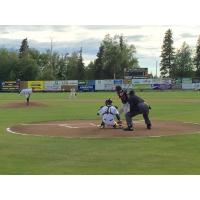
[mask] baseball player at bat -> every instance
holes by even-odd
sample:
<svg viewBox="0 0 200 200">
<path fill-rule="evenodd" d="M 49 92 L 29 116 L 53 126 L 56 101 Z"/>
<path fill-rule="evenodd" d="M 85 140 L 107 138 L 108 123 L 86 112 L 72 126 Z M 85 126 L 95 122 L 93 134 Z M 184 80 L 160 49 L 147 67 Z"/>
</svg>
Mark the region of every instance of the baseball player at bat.
<svg viewBox="0 0 200 200">
<path fill-rule="evenodd" d="M 130 106 L 127 100 L 128 100 L 128 98 L 127 91 L 122 89 L 121 86 L 116 86 L 116 91 L 118 96 L 121 100 L 122 104 L 122 106 L 119 111 L 121 115 L 122 112 L 124 112 L 125 114 L 130 111 Z"/>
<path fill-rule="evenodd" d="M 119 113 L 116 107 L 112 105 L 112 100 L 110 98 L 105 101 L 105 105 L 100 107 L 100 109 L 98 111 L 97 115 L 100 115 L 102 117 L 102 121 L 100 127 L 101 128 L 105 128 L 106 126 L 110 126 L 114 128 L 121 128 L 122 126 L 122 122 L 121 122 Z M 118 121 L 117 123 L 115 120 L 115 115 Z"/>
<path fill-rule="evenodd" d="M 28 89 L 23 89 L 20 91 L 20 95 L 24 95 L 26 98 L 26 104 L 28 107 L 30 98 L 32 91 L 32 87 L 31 89 L 27 88 Z"/>
<path fill-rule="evenodd" d="M 122 90 L 123 89 L 119 86 L 117 86 L 116 89 L 117 92 L 120 99 L 121 99 L 122 103 L 126 104 L 128 103 L 130 107 L 130 109 L 129 111 L 125 113 L 126 122 L 127 124 L 127 128 L 123 129 L 126 131 L 134 131 L 132 118 L 137 115 L 142 114 L 146 125 L 147 127 L 147 129 L 151 129 L 152 125 L 150 120 L 149 117 L 149 111 L 151 108 L 144 100 L 136 95 L 135 96 L 135 91 L 133 90 L 130 91 L 128 95 L 127 92 Z M 118 94 L 123 94 L 121 95 Z"/>
</svg>

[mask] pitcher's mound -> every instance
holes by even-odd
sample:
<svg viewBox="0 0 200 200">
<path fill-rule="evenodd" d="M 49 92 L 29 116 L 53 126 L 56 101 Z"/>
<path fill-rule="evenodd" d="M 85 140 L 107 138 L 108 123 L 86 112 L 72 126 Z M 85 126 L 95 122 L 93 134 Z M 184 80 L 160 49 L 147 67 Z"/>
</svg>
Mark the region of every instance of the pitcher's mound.
<svg viewBox="0 0 200 200">
<path fill-rule="evenodd" d="M 143 121 L 136 121 L 134 125 L 136 131 L 124 131 L 121 129 L 114 129 L 110 127 L 107 127 L 101 130 L 98 125 L 100 121 L 92 120 L 71 120 L 69 121 L 56 121 L 46 122 L 27 124 L 21 124 L 15 125 L 7 129 L 9 132 L 17 134 L 23 134 L 53 136 L 58 136 L 70 138 L 72 137 L 77 138 L 94 138 L 117 137 L 124 137 L 147 136 L 159 136 L 174 135 L 187 134 L 200 133 L 200 124 L 169 121 L 155 121 L 157 120 L 152 121 L 152 129 L 150 130 L 146 129 L 146 127 Z"/>
<path fill-rule="evenodd" d="M 30 102 L 28 106 L 27 107 L 26 102 L 14 102 L 12 103 L 8 103 L 1 106 L 1 107 L 8 108 L 23 108 L 36 107 L 40 107 L 47 106 L 45 104 L 38 102 Z"/>
</svg>

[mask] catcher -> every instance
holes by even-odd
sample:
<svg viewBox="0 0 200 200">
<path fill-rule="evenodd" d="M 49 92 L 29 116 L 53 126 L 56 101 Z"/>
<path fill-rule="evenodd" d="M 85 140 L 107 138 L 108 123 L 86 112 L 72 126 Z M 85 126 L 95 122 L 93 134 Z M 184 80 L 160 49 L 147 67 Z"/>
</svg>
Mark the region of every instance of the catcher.
<svg viewBox="0 0 200 200">
<path fill-rule="evenodd" d="M 114 128 L 121 128 L 122 126 L 122 122 L 121 122 L 119 113 L 117 109 L 118 108 L 112 105 L 112 100 L 110 98 L 105 101 L 105 106 L 101 106 L 99 110 L 98 111 L 97 115 L 100 115 L 102 117 L 102 121 L 100 127 L 101 128 L 105 128 L 105 126 L 110 126 Z M 118 121 L 117 123 L 114 118 L 115 118 L 116 115 L 116 117 Z"/>
<path fill-rule="evenodd" d="M 119 86 L 116 86 L 116 90 L 119 97 L 124 105 L 129 104 L 129 109 L 131 109 L 127 112 L 125 112 L 124 111 L 127 124 L 127 128 L 123 129 L 126 131 L 133 131 L 133 125 L 132 118 L 137 115 L 142 114 L 145 121 L 145 123 L 147 127 L 147 129 L 151 129 L 152 126 L 149 117 L 149 111 L 151 108 L 144 100 L 136 95 L 135 94 L 134 90 L 131 90 L 127 96 L 127 92 L 122 90 L 123 89 Z"/>
</svg>

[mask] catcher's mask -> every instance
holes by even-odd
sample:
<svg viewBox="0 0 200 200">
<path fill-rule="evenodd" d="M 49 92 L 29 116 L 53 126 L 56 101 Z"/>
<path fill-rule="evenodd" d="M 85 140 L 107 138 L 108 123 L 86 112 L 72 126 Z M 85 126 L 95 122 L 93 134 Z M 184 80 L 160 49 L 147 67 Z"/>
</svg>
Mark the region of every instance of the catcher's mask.
<svg viewBox="0 0 200 200">
<path fill-rule="evenodd" d="M 106 98 L 105 105 L 112 105 L 112 101 L 109 97 L 109 99 L 107 99 Z"/>
</svg>

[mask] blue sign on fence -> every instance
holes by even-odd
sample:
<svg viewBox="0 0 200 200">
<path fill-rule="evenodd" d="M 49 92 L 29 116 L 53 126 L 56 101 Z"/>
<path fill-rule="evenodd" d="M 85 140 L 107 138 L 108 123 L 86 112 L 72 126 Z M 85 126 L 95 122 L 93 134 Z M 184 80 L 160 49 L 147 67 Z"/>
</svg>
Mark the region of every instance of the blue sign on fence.
<svg viewBox="0 0 200 200">
<path fill-rule="evenodd" d="M 86 92 L 86 91 L 89 92 L 94 92 L 95 90 L 95 85 L 79 85 L 78 88 L 79 91 Z"/>
<path fill-rule="evenodd" d="M 119 79 L 121 80 L 116 79 L 118 80 L 114 80 L 114 85 L 122 85 L 123 84 L 123 80 Z"/>
<path fill-rule="evenodd" d="M 163 84 L 154 84 L 152 85 L 152 89 L 156 90 L 157 89 L 165 90 L 173 88 L 172 87 L 172 85 L 167 83 Z"/>
</svg>

